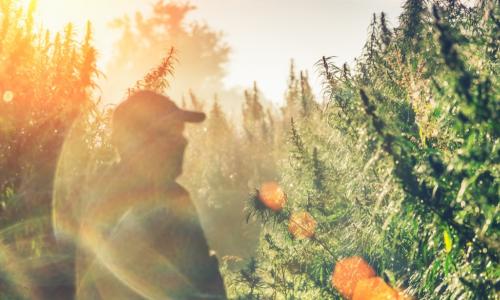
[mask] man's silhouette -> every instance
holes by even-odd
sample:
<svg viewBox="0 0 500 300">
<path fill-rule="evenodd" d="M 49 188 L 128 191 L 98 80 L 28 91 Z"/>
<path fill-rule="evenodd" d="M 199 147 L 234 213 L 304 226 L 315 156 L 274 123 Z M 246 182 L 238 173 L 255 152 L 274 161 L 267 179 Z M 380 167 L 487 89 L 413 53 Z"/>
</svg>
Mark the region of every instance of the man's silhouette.
<svg viewBox="0 0 500 300">
<path fill-rule="evenodd" d="M 182 172 L 183 156 L 187 141 L 183 134 L 185 122 L 202 122 L 206 116 L 202 113 L 181 110 L 168 98 L 150 91 L 140 91 L 131 96 L 117 107 L 113 115 L 112 140 L 119 153 L 120 161 L 99 174 L 92 185 L 82 210 L 79 233 L 79 249 L 77 257 L 76 299 L 226 299 L 224 286 L 216 258 L 211 255 L 195 208 L 186 190 L 175 181 Z"/>
</svg>

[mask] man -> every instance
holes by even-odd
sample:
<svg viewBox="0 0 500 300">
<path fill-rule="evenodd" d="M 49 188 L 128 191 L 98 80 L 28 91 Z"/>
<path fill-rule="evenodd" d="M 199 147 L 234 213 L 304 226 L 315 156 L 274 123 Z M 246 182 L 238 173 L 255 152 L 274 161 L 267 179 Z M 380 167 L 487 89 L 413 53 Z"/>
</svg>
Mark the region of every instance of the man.
<svg viewBox="0 0 500 300">
<path fill-rule="evenodd" d="M 216 258 L 209 255 L 209 249 L 196 210 L 186 190 L 175 181 L 182 172 L 183 156 L 187 141 L 183 135 L 185 122 L 202 122 L 206 116 L 202 113 L 181 110 L 168 98 L 150 91 L 140 91 L 131 96 L 117 107 L 113 115 L 112 140 L 120 156 L 120 161 L 99 174 L 92 185 L 91 194 L 84 199 L 87 204 L 82 210 L 79 233 L 79 249 L 77 257 L 76 299 L 226 299 L 225 289 Z"/>
</svg>

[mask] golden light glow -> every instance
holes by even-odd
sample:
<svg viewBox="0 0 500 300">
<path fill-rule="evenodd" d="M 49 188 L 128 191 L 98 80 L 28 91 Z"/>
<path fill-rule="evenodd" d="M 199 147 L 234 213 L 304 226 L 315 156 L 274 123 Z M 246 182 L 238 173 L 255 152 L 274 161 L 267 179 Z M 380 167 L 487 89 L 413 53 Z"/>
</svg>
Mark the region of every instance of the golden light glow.
<svg viewBox="0 0 500 300">
<path fill-rule="evenodd" d="M 68 23 L 72 23 L 75 35 L 73 39 L 81 41 L 84 37 L 87 22 L 90 21 L 92 25 L 93 37 L 93 44 L 98 51 L 98 59 L 97 63 L 100 70 L 104 72 L 106 66 L 113 54 L 113 45 L 120 36 L 118 32 L 108 25 L 111 21 L 125 14 L 133 14 L 137 11 L 149 9 L 150 7 L 149 3 L 155 1 L 129 0 L 122 1 L 98 0 L 36 0 L 35 19 L 35 27 L 50 31 L 52 37 L 58 32 L 63 32 Z M 31 0 L 17 0 L 20 6 L 27 10 L 30 4 Z"/>
<path fill-rule="evenodd" d="M 51 31 L 52 32 L 61 31 L 67 23 L 72 22 L 79 23 L 84 16 L 80 14 L 79 16 L 75 15 L 75 10 L 78 10 L 78 7 L 83 5 L 85 1 L 83 0 L 36 0 L 35 17 L 36 15 L 37 24 L 41 24 L 43 28 Z M 27 10 L 32 0 L 19 0 L 20 5 Z"/>
</svg>

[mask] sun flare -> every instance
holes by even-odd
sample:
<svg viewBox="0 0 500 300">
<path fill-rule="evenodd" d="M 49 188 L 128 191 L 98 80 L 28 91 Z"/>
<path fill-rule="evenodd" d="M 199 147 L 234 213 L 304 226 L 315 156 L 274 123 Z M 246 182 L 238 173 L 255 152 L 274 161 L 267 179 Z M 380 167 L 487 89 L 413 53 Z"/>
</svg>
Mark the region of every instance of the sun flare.
<svg viewBox="0 0 500 300">
<path fill-rule="evenodd" d="M 38 25 L 52 32 L 57 31 L 61 31 L 66 24 L 74 21 L 74 17 L 71 12 L 71 7 L 81 1 L 67 0 L 68 1 L 60 0 L 20 0 L 19 2 L 21 6 L 25 9 L 29 9 L 33 4 L 35 9 L 34 15 Z"/>
</svg>

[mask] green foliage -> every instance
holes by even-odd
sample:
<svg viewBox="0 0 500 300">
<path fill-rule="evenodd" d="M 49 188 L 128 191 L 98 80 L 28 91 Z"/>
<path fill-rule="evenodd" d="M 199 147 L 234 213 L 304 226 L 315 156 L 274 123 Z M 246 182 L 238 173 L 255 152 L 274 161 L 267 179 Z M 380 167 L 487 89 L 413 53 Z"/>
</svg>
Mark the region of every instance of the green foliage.
<svg viewBox="0 0 500 300">
<path fill-rule="evenodd" d="M 96 101 L 92 100 L 91 95 L 98 72 L 96 68 L 96 51 L 92 44 L 92 28 L 88 23 L 82 42 L 76 41 L 73 26 L 69 23 L 62 34 L 58 33 L 51 37 L 51 32 L 35 31 L 34 26 L 35 1 L 31 1 L 27 9 L 20 7 L 18 1 L 2 0 L 0 4 L 0 185 L 0 273 L 0 298 L 15 299 L 35 297 L 31 293 L 38 292 L 43 295 L 43 288 L 36 286 L 39 282 L 31 284 L 31 278 L 39 275 L 45 267 L 48 271 L 56 256 L 51 224 L 52 190 L 58 158 L 66 136 L 75 120 L 79 118 L 87 125 L 100 116 L 96 109 Z M 50 280 L 52 273 L 46 272 L 44 280 Z"/>
<path fill-rule="evenodd" d="M 26 12 L 19 8 L 16 1 L 2 1 L 0 19 L 0 59 L 3 63 L 0 67 L 0 94 L 3 100 L 0 104 L 0 167 L 2 171 L 0 177 L 0 192 L 13 191 L 19 199 L 14 205 L 3 204 L 2 214 L 10 214 L 10 210 L 22 209 L 25 216 L 16 215 L 17 218 L 27 218 L 39 214 L 47 214 L 50 207 L 51 195 L 51 185 L 59 152 L 67 132 L 76 118 L 84 114 L 92 114 L 95 103 L 89 97 L 91 90 L 95 85 L 94 80 L 98 73 L 95 66 L 95 50 L 91 44 L 92 32 L 88 23 L 84 40 L 81 45 L 73 39 L 74 33 L 72 25 L 68 24 L 63 35 L 58 34 L 52 39 L 49 32 L 43 34 L 33 31 L 34 1 Z M 3 225 L 18 221 L 16 219 L 1 217 Z"/>
<path fill-rule="evenodd" d="M 334 65 L 328 57 L 318 63 L 322 70 L 328 102 L 317 112 L 315 118 L 295 119 L 289 128 L 288 163 L 281 167 L 283 188 L 287 191 L 288 201 L 284 211 L 277 214 L 263 211 L 260 215 L 271 220 L 262 232 L 255 273 L 261 275 L 261 290 L 252 297 L 244 294 L 241 279 L 231 292 L 251 299 L 338 298 L 329 280 L 336 261 L 342 257 L 358 255 L 366 258 L 389 283 L 420 299 L 494 299 L 498 289 L 499 156 L 498 79 L 498 41 L 498 7 L 484 1 L 470 9 L 451 1 L 434 1 L 431 13 L 430 3 L 422 1 L 406 1 L 399 28 L 389 29 L 383 14 L 378 19 L 374 16 L 366 46 L 354 72 Z M 287 229 L 287 215 L 294 211 L 307 211 L 319 222 L 315 237 L 305 241 L 294 240 Z M 290 84 L 288 96 L 298 94 L 296 86 Z M 280 274 L 279 285 L 274 274 Z"/>
</svg>

